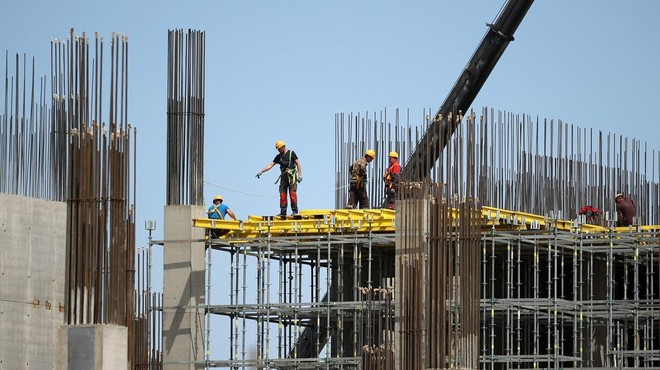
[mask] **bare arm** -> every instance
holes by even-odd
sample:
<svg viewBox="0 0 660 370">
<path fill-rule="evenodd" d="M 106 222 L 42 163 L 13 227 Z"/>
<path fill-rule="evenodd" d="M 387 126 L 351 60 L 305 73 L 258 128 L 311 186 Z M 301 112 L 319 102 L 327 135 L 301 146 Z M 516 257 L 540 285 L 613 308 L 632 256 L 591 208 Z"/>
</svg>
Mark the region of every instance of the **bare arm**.
<svg viewBox="0 0 660 370">
<path fill-rule="evenodd" d="M 267 171 L 271 169 L 275 164 L 276 163 L 272 162 L 269 164 L 260 171 L 262 173 Z"/>
<path fill-rule="evenodd" d="M 297 158 L 295 161 L 295 166 L 296 164 L 297 170 L 299 175 L 302 176 L 302 170 L 300 162 Z"/>
<path fill-rule="evenodd" d="M 232 210 L 228 208 L 226 211 L 226 214 L 230 216 L 233 220 L 237 220 L 236 216 L 235 215 L 232 211 Z"/>
</svg>

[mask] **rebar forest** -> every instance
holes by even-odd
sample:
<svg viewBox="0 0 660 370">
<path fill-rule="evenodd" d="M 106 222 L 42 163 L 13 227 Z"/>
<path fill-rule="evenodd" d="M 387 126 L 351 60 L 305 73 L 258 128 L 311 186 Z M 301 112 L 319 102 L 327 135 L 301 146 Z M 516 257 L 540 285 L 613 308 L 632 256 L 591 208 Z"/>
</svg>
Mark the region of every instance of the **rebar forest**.
<svg viewBox="0 0 660 370">
<path fill-rule="evenodd" d="M 426 181 L 403 181 L 394 212 L 379 209 L 385 190 L 378 178 L 385 170 L 384 161 L 371 162 L 369 192 L 373 210 L 345 210 L 347 167 L 369 147 L 382 154 L 395 149 L 402 159 L 416 145 L 430 112 L 422 112 L 422 124 L 413 125 L 410 113 L 393 112 L 336 114 L 336 211 L 302 211 L 302 220 L 280 221 L 256 216 L 235 227 L 227 237 L 210 241 L 207 253 L 208 270 L 220 269 L 229 285 L 207 290 L 210 297 L 229 296 L 227 304 L 209 304 L 208 311 L 228 329 L 227 360 L 207 360 L 208 367 L 302 369 L 431 369 L 454 368 L 517 369 L 550 368 L 658 368 L 660 364 L 658 295 L 660 236 L 659 188 L 660 156 L 639 140 L 533 117 L 485 109 L 479 114 L 451 118 L 458 127 Z M 617 228 L 613 197 L 618 191 L 635 197 L 638 213 L 633 226 Z M 602 209 L 601 217 L 587 221 L 578 211 L 586 204 Z M 227 265 L 213 266 L 211 256 L 218 251 L 228 254 Z M 200 220 L 200 227 L 211 227 Z"/>
<path fill-rule="evenodd" d="M 246 369 L 461 369 L 660 368 L 660 152 L 638 139 L 542 118 L 484 108 L 479 112 L 455 112 L 444 118 L 454 134 L 426 135 L 435 116 L 430 110 L 341 113 L 335 114 L 335 210 L 302 210 L 300 219 L 253 216 L 241 221 L 194 219 L 173 225 L 192 235 L 200 229 L 221 228 L 228 233 L 219 239 L 153 240 L 136 254 L 131 169 L 135 170 L 135 133 L 128 123 L 128 38 L 112 35 L 110 81 L 102 83 L 103 42 L 72 34 L 67 41 L 52 41 L 52 91 L 47 93 L 45 77 L 25 104 L 27 59 L 5 57 L 5 101 L 0 130 L 0 193 L 66 202 L 66 298 L 60 309 L 65 324 L 109 323 L 128 327 L 128 360 L 133 369 L 158 369 L 172 367 Z M 203 208 L 205 33 L 169 31 L 166 206 Z M 171 266 L 190 269 L 193 243 L 203 256 L 201 273 L 185 278 L 186 301 L 151 291 L 151 247 L 162 245 L 190 260 Z M 425 158 L 433 166 L 425 179 L 402 178 L 394 210 L 382 209 L 386 152 L 397 151 L 404 167 L 417 146 L 436 146 L 426 137 L 440 138 L 438 158 Z M 369 148 L 379 157 L 368 166 L 369 209 L 346 210 L 348 167 Z M 632 226 L 618 227 L 613 196 L 618 192 L 633 198 L 638 210 Z M 164 359 L 178 335 L 190 335 L 196 346 L 180 346 L 202 357 Z M 579 212 L 586 204 L 602 210 L 598 217 L 588 219 Z M 184 316 L 191 326 L 177 332 Z M 224 284 L 212 285 L 213 276 L 221 276 Z M 109 84 L 109 97 L 100 93 Z M 107 114 L 108 126 L 99 122 Z"/>
</svg>

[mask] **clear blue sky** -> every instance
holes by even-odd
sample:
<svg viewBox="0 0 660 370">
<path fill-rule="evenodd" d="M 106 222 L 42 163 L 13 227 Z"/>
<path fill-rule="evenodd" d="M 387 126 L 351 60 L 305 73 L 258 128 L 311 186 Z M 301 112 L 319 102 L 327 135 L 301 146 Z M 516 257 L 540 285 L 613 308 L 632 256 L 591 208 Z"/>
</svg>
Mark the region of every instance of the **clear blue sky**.
<svg viewBox="0 0 660 370">
<path fill-rule="evenodd" d="M 205 178 L 207 182 L 261 197 L 205 186 L 205 199 L 219 192 L 240 219 L 252 214 L 275 214 L 278 210 L 275 181 L 276 173 L 271 171 L 259 180 L 253 176 L 275 156 L 274 141 L 282 139 L 299 154 L 305 175 L 299 190 L 301 209 L 333 208 L 334 152 L 334 114 L 338 112 L 360 112 L 399 108 L 410 109 L 417 121 L 423 108 L 437 109 L 486 31 L 485 22 L 492 22 L 505 1 L 262 1 L 161 1 L 157 2 L 99 1 L 27 1 L 5 3 L 0 14 L 1 51 L 24 53 L 37 57 L 37 74 L 49 74 L 49 39 L 67 37 L 70 28 L 92 35 L 96 30 L 108 40 L 113 30 L 129 36 L 129 120 L 138 130 L 138 202 L 137 225 L 141 231 L 144 219 L 162 220 L 165 193 L 167 29 L 190 28 L 206 31 L 206 128 Z M 511 43 L 473 105 L 477 110 L 485 105 L 516 113 L 525 113 L 645 139 L 652 145 L 660 139 L 660 131 L 652 110 L 660 101 L 660 35 L 655 18 L 660 12 L 660 2 L 651 0 L 624 1 L 604 0 L 592 1 L 536 0 L 516 33 L 516 40 Z"/>
<path fill-rule="evenodd" d="M 108 39 L 114 30 L 129 36 L 129 121 L 138 128 L 137 246 L 146 244 L 146 233 L 142 231 L 144 220 L 158 220 L 157 238 L 162 237 L 162 219 L 165 197 L 167 29 L 191 28 L 206 32 L 206 128 L 205 180 L 246 194 L 205 186 L 205 198 L 209 201 L 215 193 L 221 194 L 239 218 L 278 212 L 274 171 L 268 172 L 259 181 L 253 176 L 275 156 L 274 141 L 281 139 L 299 154 L 305 178 L 299 189 L 301 209 L 332 208 L 334 172 L 334 113 L 408 109 L 420 120 L 422 108 L 437 109 L 486 31 L 485 23 L 492 22 L 505 0 L 419 1 L 82 1 L 77 0 L 41 1 L 26 0 L 5 2 L 0 13 L 0 50 L 37 57 L 37 75 L 49 74 L 49 39 L 67 37 L 70 28 L 92 35 L 96 30 Z M 660 102 L 660 31 L 656 25 L 660 1 L 652 0 L 536 0 L 516 33 L 516 40 L 510 44 L 473 105 L 476 110 L 485 105 L 516 113 L 524 113 L 642 139 L 658 150 L 660 134 L 655 108 Z"/>
</svg>

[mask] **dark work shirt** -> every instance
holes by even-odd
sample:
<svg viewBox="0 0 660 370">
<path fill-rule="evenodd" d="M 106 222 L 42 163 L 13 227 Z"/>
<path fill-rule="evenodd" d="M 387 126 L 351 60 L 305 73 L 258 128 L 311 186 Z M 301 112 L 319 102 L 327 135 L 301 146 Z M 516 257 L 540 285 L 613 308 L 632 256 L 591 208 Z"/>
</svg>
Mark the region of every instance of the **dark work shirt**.
<svg viewBox="0 0 660 370">
<path fill-rule="evenodd" d="M 273 159 L 273 163 L 279 164 L 282 171 L 291 168 L 296 168 L 295 162 L 298 158 L 295 152 L 291 150 L 287 150 L 284 154 L 279 154 Z"/>
</svg>

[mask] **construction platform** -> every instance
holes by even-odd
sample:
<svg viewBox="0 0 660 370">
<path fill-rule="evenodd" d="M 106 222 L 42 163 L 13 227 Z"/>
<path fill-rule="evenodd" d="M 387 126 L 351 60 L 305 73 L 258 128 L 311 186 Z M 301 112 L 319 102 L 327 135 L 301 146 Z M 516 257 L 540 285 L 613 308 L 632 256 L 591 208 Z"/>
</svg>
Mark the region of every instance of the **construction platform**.
<svg viewBox="0 0 660 370">
<path fill-rule="evenodd" d="M 193 226 L 209 230 L 214 229 L 228 231 L 220 238 L 231 238 L 248 239 L 262 236 L 265 232 L 280 236 L 305 235 L 312 235 L 332 233 L 339 233 L 348 231 L 360 233 L 391 233 L 395 231 L 395 211 L 388 209 L 339 209 L 335 210 L 323 209 L 302 210 L 299 215 L 283 217 L 279 216 L 248 216 L 248 220 L 222 220 L 203 218 L 193 219 Z M 562 231 L 579 231 L 589 233 L 601 233 L 610 231 L 620 233 L 660 230 L 660 225 L 652 225 L 621 227 L 607 227 L 589 224 L 580 219 L 572 220 L 557 219 L 552 216 L 544 216 L 490 207 L 482 207 L 482 231 L 497 230 L 542 230 L 552 227 Z M 450 219 L 458 219 L 458 210 L 452 209 Z"/>
</svg>

